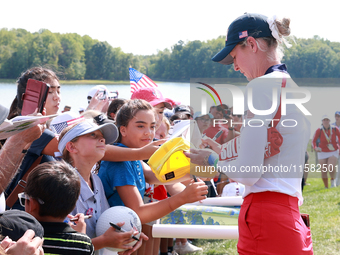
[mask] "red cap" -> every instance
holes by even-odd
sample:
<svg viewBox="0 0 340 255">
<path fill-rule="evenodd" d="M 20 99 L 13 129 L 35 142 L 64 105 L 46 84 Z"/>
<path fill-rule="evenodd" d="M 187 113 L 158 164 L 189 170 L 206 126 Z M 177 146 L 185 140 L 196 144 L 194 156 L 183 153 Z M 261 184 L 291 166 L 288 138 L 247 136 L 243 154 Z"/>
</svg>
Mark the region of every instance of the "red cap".
<svg viewBox="0 0 340 255">
<path fill-rule="evenodd" d="M 141 88 L 137 90 L 132 94 L 131 99 L 142 99 L 148 102 L 153 106 L 158 105 L 156 104 L 164 103 L 165 107 L 171 110 L 174 105 L 176 105 L 176 103 L 172 100 L 168 98 L 164 98 L 161 92 L 156 88 L 152 87 L 151 88 L 147 87 L 149 88 Z"/>
</svg>

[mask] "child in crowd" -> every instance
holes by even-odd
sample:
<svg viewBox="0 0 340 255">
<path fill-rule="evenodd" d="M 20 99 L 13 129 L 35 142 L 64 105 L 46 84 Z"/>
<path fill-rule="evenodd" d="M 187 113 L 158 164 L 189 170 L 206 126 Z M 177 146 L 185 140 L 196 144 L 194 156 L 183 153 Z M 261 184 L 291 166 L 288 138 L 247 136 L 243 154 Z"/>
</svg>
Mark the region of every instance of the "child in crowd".
<svg viewBox="0 0 340 255">
<path fill-rule="evenodd" d="M 139 215 L 142 223 L 147 223 L 162 217 L 184 204 L 204 199 L 207 192 L 207 186 L 202 182 L 191 182 L 183 191 L 175 195 L 170 198 L 148 204 L 144 204 L 143 199 L 145 188 L 145 182 L 152 184 L 159 183 L 149 166 L 140 160 L 135 161 L 113 162 L 103 161 L 98 174 L 102 181 L 105 190 L 105 194 L 108 199 L 110 206 L 123 205 L 129 207 Z M 155 133 L 156 121 L 154 109 L 149 103 L 143 100 L 136 99 L 128 102 L 122 106 L 117 115 L 116 120 L 117 126 L 119 130 L 118 146 L 133 148 L 138 148 L 146 145 L 153 140 Z M 148 250 L 146 254 L 158 254 L 158 250 L 153 252 Z"/>
<path fill-rule="evenodd" d="M 164 117 L 164 113 L 165 109 L 171 110 L 176 103 L 172 100 L 164 97 L 159 89 L 152 87 L 154 88 L 141 88 L 133 92 L 130 99 L 141 99 L 146 101 L 150 103 L 154 109 L 156 114 L 156 118 L 155 133 L 159 132 L 159 136 L 155 137 L 157 139 L 161 139 L 165 138 L 164 128 L 162 126 Z M 160 245 L 160 238 L 152 238 L 152 225 L 156 223 L 156 221 L 152 221 L 142 225 L 143 230 L 149 237 L 149 241 L 145 245 L 145 247 L 142 247 L 139 252 L 142 254 L 141 250 L 144 249 L 152 253 L 153 250 L 156 255 L 156 250 L 158 250 Z M 146 183 L 148 194 L 145 194 L 145 197 L 148 197 L 154 190 L 154 185 Z M 159 190 L 161 189 L 165 190 L 165 186 L 161 185 L 155 188 Z M 145 203 L 151 203 L 150 199 L 146 199 Z M 162 199 L 167 198 L 164 195 Z M 161 136 L 163 138 L 157 138 Z M 148 162 L 145 159 L 144 162 Z M 167 193 L 164 191 L 165 195 Z"/>
<path fill-rule="evenodd" d="M 145 100 L 151 104 L 154 108 L 157 114 L 158 120 L 156 118 L 156 138 L 159 139 L 165 138 L 167 133 L 168 135 L 169 129 L 166 134 L 165 131 L 164 124 L 167 125 L 167 123 L 162 121 L 166 121 L 164 114 L 165 109 L 171 110 L 177 104 L 173 99 L 166 98 L 162 95 L 161 91 L 156 88 L 141 88 L 136 91 L 132 94 L 131 99 L 141 99 Z M 174 111 L 178 113 L 174 114 L 178 115 L 180 119 L 192 119 L 192 109 L 188 106 L 181 106 L 175 107 Z M 186 239 L 181 239 L 181 243 L 184 244 L 180 246 L 181 250 L 182 251 L 186 250 L 191 251 L 203 250 L 188 243 Z M 145 232 L 151 234 L 152 229 L 147 225 L 143 225 L 143 229 L 145 229 Z M 154 242 L 153 251 L 155 252 L 157 244 L 155 240 Z M 184 189 L 179 187 L 173 195 Z M 172 243 L 168 242 L 170 253 L 172 248 Z M 150 241 L 147 247 L 150 251 Z M 163 251 L 165 250 L 163 246 Z M 169 126 L 166 128 L 170 128 Z"/>
<path fill-rule="evenodd" d="M 167 118 L 165 117 L 163 117 L 160 127 L 156 130 L 155 134 L 155 138 L 158 139 L 168 139 L 169 137 L 170 124 Z"/>
<path fill-rule="evenodd" d="M 112 120 L 115 120 L 115 117 L 117 113 L 121 106 L 125 104 L 127 101 L 126 99 L 116 98 L 110 104 L 107 111 L 107 117 Z"/>
<path fill-rule="evenodd" d="M 117 248 L 128 249 L 132 252 L 139 248 L 143 239 L 148 240 L 142 233 L 139 242 L 133 247 L 126 245 L 134 240 L 130 237 L 136 234 L 134 230 L 129 231 L 125 233 L 118 232 L 111 226 L 102 236 L 96 236 L 95 228 L 97 220 L 104 211 L 110 207 L 104 193 L 103 186 L 98 176 L 91 172 L 92 167 L 105 155 L 106 144 L 114 142 L 118 136 L 116 126 L 110 123 L 99 126 L 90 120 L 86 120 L 75 125 L 65 128 L 60 135 L 58 148 L 63 154 L 63 159 L 76 168 L 80 177 L 81 185 L 80 195 L 77 201 L 75 209 L 72 212 L 72 214 L 83 213 L 86 215 L 92 215 L 92 218 L 88 219 L 86 223 L 86 233 L 91 239 L 96 251 L 105 247 L 113 247 Z"/>
<path fill-rule="evenodd" d="M 78 199 L 80 191 L 80 179 L 75 169 L 63 161 L 52 161 L 38 165 L 28 176 L 25 192 L 19 194 L 19 201 L 25 207 L 25 211 L 31 214 L 40 222 L 44 229 L 44 238 L 43 249 L 46 254 L 66 254 L 70 255 L 77 254 L 94 254 L 94 248 L 90 239 L 87 235 L 76 231 L 85 232 L 84 214 L 77 214 L 76 228 L 74 229 L 68 224 L 63 221 L 74 208 Z"/>
</svg>

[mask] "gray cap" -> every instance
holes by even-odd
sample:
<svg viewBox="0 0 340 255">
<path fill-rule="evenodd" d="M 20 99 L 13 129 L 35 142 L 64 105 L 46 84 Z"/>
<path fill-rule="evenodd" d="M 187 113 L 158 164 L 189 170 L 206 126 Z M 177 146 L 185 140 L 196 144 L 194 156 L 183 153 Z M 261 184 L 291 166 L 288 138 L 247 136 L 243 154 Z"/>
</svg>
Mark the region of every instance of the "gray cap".
<svg viewBox="0 0 340 255">
<path fill-rule="evenodd" d="M 110 123 L 104 124 L 99 126 L 96 124 L 88 120 L 84 120 L 86 121 L 81 122 L 74 127 L 65 134 L 59 142 L 58 147 L 60 153 L 63 153 L 63 149 L 64 150 L 67 143 L 68 142 L 77 137 L 80 136 L 99 130 L 101 131 L 105 139 L 105 144 L 110 144 L 114 142 L 115 142 L 118 137 L 118 130 L 116 126 L 114 124 Z"/>
</svg>

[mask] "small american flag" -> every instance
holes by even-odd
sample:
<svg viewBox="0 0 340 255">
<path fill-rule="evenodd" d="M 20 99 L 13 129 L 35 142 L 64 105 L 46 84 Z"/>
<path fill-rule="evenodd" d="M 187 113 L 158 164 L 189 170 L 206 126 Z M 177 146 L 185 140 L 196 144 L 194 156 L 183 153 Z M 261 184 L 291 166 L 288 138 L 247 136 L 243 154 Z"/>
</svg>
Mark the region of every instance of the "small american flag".
<svg viewBox="0 0 340 255">
<path fill-rule="evenodd" d="M 65 128 L 74 124 L 76 124 L 84 120 L 84 118 L 85 117 L 81 116 L 80 117 L 63 122 L 51 125 L 51 128 L 53 132 L 54 132 L 57 138 L 58 138 L 60 134 Z"/>
<path fill-rule="evenodd" d="M 141 88 L 148 87 L 158 87 L 157 84 L 156 84 L 147 76 L 132 68 L 129 68 L 130 80 L 131 89 L 131 93 Z"/>
<path fill-rule="evenodd" d="M 246 31 L 241 31 L 243 32 L 239 32 L 239 39 L 244 38 L 248 36 L 248 32 Z"/>
</svg>

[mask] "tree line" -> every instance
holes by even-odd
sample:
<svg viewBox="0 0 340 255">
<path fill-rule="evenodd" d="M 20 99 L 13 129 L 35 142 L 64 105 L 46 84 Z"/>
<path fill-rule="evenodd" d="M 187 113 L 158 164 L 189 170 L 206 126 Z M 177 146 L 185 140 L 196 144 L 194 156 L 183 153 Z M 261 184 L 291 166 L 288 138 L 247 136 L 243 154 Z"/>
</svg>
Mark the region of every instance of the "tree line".
<svg viewBox="0 0 340 255">
<path fill-rule="evenodd" d="M 106 42 L 101 42 L 87 35 L 81 36 L 75 33 L 68 33 L 64 34 L 54 33 L 46 29 L 42 29 L 35 33 L 31 33 L 23 29 L 9 29 L 3 28 L 0 32 L 0 79 L 15 79 L 25 70 L 34 66 L 48 66 L 59 73 L 62 79 L 129 80 L 128 68 L 131 66 L 155 80 L 174 81 L 188 81 L 192 78 L 237 78 L 244 77 L 238 72 L 234 72 L 232 65 L 226 66 L 215 63 L 210 58 L 225 46 L 225 36 L 203 42 L 198 40 L 185 42 L 180 41 L 169 49 L 164 49 L 156 54 L 144 56 L 125 53 L 119 48 L 114 48 Z M 283 61 L 288 67 L 289 72 L 293 78 L 340 78 L 340 43 L 327 40 L 315 36 L 309 39 L 295 38 L 295 42 L 291 48 L 285 50 Z"/>
</svg>

